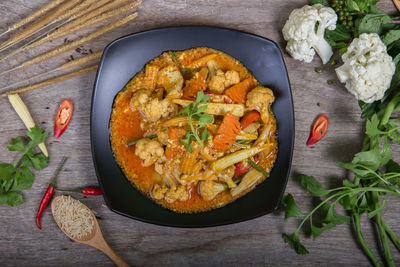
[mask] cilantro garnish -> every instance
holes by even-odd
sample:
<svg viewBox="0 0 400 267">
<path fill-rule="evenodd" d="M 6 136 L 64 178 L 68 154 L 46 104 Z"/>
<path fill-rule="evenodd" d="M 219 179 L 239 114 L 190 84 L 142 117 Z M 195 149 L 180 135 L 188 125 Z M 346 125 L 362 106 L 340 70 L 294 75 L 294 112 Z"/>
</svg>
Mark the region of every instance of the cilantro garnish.
<svg viewBox="0 0 400 267">
<path fill-rule="evenodd" d="M 29 190 L 34 182 L 34 175 L 30 168 L 31 167 L 37 170 L 45 169 L 48 165 L 49 158 L 42 153 L 34 153 L 34 147 L 45 141 L 49 134 L 36 126 L 27 131 L 27 136 L 31 139 L 27 145 L 24 145 L 21 137 L 13 138 L 8 147 L 8 151 L 18 151 L 22 152 L 16 159 L 13 164 L 7 163 L 0 163 L 0 205 L 8 204 L 10 206 L 15 206 L 23 203 L 23 199 L 22 194 L 16 191 Z"/>
<path fill-rule="evenodd" d="M 201 145 L 199 146 L 204 146 L 204 144 L 207 140 L 209 138 L 210 134 L 207 128 L 206 129 L 206 124 L 213 122 L 213 117 L 210 115 L 203 112 L 207 109 L 207 102 L 211 97 L 207 95 L 204 95 L 204 91 L 199 91 L 197 94 L 196 100 L 180 111 L 180 114 L 186 115 L 188 118 L 191 131 L 186 134 L 185 138 L 181 139 L 181 142 L 190 153 L 192 153 L 193 149 L 190 142 L 194 139 Z M 198 120 L 199 124 L 197 127 L 193 124 L 193 119 Z"/>
</svg>

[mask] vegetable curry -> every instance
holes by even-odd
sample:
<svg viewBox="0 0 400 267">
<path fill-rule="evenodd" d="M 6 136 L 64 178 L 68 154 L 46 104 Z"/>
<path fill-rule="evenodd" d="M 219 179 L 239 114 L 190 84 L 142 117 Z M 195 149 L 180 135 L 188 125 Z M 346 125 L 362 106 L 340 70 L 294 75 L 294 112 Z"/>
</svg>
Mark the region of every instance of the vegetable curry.
<svg viewBox="0 0 400 267">
<path fill-rule="evenodd" d="M 272 168 L 277 155 L 276 120 L 270 108 L 275 99 L 272 90 L 261 85 L 239 61 L 220 51 L 203 47 L 174 52 L 169 51 L 150 61 L 118 94 L 115 99 L 110 123 L 111 141 L 116 160 L 126 176 L 139 190 L 158 203 L 176 212 L 189 213 L 205 211 L 223 206 L 244 195 L 265 179 Z"/>
</svg>

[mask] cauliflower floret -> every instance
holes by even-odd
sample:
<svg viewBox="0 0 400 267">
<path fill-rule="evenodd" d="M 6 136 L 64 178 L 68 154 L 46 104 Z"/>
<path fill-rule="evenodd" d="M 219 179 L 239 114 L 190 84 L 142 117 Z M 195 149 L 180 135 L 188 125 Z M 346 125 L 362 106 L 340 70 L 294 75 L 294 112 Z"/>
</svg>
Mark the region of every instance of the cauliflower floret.
<svg viewBox="0 0 400 267">
<path fill-rule="evenodd" d="M 228 186 L 230 188 L 236 187 L 237 186 L 233 181 L 232 179 L 235 173 L 235 166 L 231 166 L 221 171 L 218 175 L 219 180 L 225 182 Z"/>
<path fill-rule="evenodd" d="M 157 97 L 151 97 L 151 92 L 148 90 L 139 90 L 131 97 L 130 106 L 132 110 L 136 109 L 140 112 L 144 119 L 148 121 L 153 122 L 160 120 L 160 118 L 164 117 L 168 117 L 169 115 L 175 111 L 174 104 L 168 99 L 159 100 Z"/>
<path fill-rule="evenodd" d="M 154 163 L 159 159 L 164 157 L 164 149 L 162 145 L 157 141 L 144 138 L 138 141 L 135 148 L 135 154 L 143 161 L 142 165 L 145 167 L 151 166 Z"/>
<path fill-rule="evenodd" d="M 237 71 L 233 70 L 228 70 L 225 74 L 225 81 L 224 83 L 225 87 L 228 87 L 235 84 L 239 83 L 240 81 L 239 73 Z"/>
<path fill-rule="evenodd" d="M 157 84 L 161 86 L 166 90 L 167 94 L 166 98 L 178 98 L 182 97 L 183 91 L 182 93 L 182 88 L 184 80 L 182 75 L 179 69 L 174 65 L 170 65 L 166 67 L 165 67 L 159 71 L 157 80 Z"/>
<path fill-rule="evenodd" d="M 354 39 L 348 48 L 346 53 L 342 57 L 344 64 L 336 69 L 336 73 L 340 81 L 345 84 L 345 86 L 349 92 L 353 94 L 356 98 L 367 103 L 371 103 L 382 98 L 386 90 L 390 87 L 391 81 L 395 71 L 395 65 L 390 55 L 388 55 L 385 44 L 382 42 L 377 34 L 373 33 L 367 34 L 365 33 Z"/>
<path fill-rule="evenodd" d="M 282 30 L 284 38 L 287 42 L 286 50 L 292 57 L 300 61 L 311 62 L 314 56 L 316 51 L 322 60 L 323 64 L 327 63 L 333 54 L 332 48 L 324 38 L 325 29 L 333 30 L 336 28 L 337 16 L 335 12 L 332 8 L 326 7 L 320 4 L 316 4 L 312 6 L 307 5 L 299 9 L 294 9 L 291 13 L 287 21 Z"/>
<path fill-rule="evenodd" d="M 237 71 L 233 70 L 228 70 L 225 74 L 222 70 L 218 69 L 212 76 L 208 84 L 209 89 L 214 93 L 221 94 L 224 92 L 225 88 L 226 88 L 232 85 L 239 83 L 240 81 L 239 73 Z"/>
<path fill-rule="evenodd" d="M 152 199 L 153 198 L 157 200 L 160 200 L 164 198 L 165 194 L 168 190 L 168 188 L 164 186 L 164 187 L 159 186 L 161 185 L 155 184 L 151 192 Z"/>
<path fill-rule="evenodd" d="M 212 181 L 200 181 L 199 184 L 199 192 L 201 196 L 205 201 L 209 201 L 211 200 L 221 192 L 227 189 L 224 184 L 219 183 Z"/>
<path fill-rule="evenodd" d="M 257 86 L 257 87 L 253 89 L 249 92 L 247 96 L 246 107 L 250 110 L 256 110 L 260 112 L 263 112 L 263 108 L 268 106 L 272 103 L 273 103 L 275 99 L 272 90 L 268 88 L 260 86 Z"/>
<path fill-rule="evenodd" d="M 220 94 L 225 90 L 225 77 L 224 72 L 219 69 L 218 69 L 215 74 L 211 79 L 208 84 L 208 86 L 211 92 L 217 93 Z"/>
<path fill-rule="evenodd" d="M 185 201 L 189 199 L 189 194 L 184 185 L 177 185 L 179 186 L 169 188 L 165 194 L 164 198 L 166 202 L 171 203 L 172 203 L 178 200 L 181 201 Z"/>
</svg>

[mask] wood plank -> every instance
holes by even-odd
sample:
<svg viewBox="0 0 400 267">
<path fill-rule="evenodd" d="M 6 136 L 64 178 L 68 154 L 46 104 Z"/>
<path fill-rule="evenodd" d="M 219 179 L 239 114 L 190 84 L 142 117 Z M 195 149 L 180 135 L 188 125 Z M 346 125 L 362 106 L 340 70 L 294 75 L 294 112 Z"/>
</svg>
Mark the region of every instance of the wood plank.
<svg viewBox="0 0 400 267">
<path fill-rule="evenodd" d="M 245 265 L 286 266 L 292 265 L 303 266 L 313 265 L 368 266 L 369 262 L 355 241 L 354 232 L 345 224 L 325 233 L 315 241 L 310 238 L 303 239 L 311 254 L 303 256 L 296 255 L 282 240 L 281 233 L 295 230 L 298 221 L 294 220 L 284 223 L 282 210 L 250 221 L 231 225 L 199 229 L 183 229 L 157 226 L 132 220 L 113 213 L 105 205 L 102 197 L 86 197 L 72 194 L 94 210 L 101 219 L 99 223 L 110 246 L 129 264 L 144 266 L 173 266 L 182 265 L 201 266 L 241 266 Z M 43 230 L 38 230 L 34 221 L 39 201 L 58 163 L 65 154 L 70 157 L 57 182 L 59 187 L 68 188 L 98 184 L 91 159 L 89 125 L 90 105 L 94 74 L 90 74 L 21 95 L 37 123 L 51 134 L 56 110 L 63 97 L 71 99 L 75 105 L 75 111 L 69 128 L 59 140 L 50 137 L 47 143 L 51 158 L 50 167 L 40 172 L 36 172 L 36 180 L 31 190 L 24 193 L 25 204 L 18 207 L 0 206 L 0 260 L 3 265 L 52 266 L 58 265 L 79 266 L 112 265 L 111 261 L 99 251 L 71 241 L 59 230 L 52 218 L 50 209 L 45 211 L 42 221 Z M 357 102 L 337 80 L 331 66 L 324 66 L 321 74 L 315 73 L 314 68 L 323 66 L 317 57 L 310 65 L 292 59 L 284 52 L 284 59 L 287 65 L 292 87 L 296 116 L 296 136 L 292 172 L 286 192 L 292 193 L 303 210 L 311 208 L 312 200 L 296 181 L 300 172 L 314 175 L 324 185 L 337 184 L 347 173 L 335 165 L 339 161 L 349 161 L 354 153 L 360 150 L 364 128 Z M 204 1 L 146 0 L 139 8 L 140 13 L 137 20 L 85 46 L 94 50 L 101 49 L 111 41 L 127 34 L 160 27 L 182 25 L 211 25 L 242 30 L 275 40 L 284 51 L 284 44 L 281 30 L 291 10 L 306 4 L 306 0 L 258 0 L 248 1 L 232 0 Z M 24 134 L 25 128 L 5 98 L 0 100 L 0 162 L 11 162 L 16 154 L 7 151 L 9 138 Z M 5 30 L 6 26 L 25 16 L 49 0 L 12 0 L 0 3 L 0 29 Z M 0 77 L 0 87 L 61 64 L 72 54 L 68 53 L 26 69 Z M 321 112 L 329 116 L 331 124 L 327 135 L 316 147 L 305 147 L 311 123 Z M 400 235 L 400 199 L 393 199 L 385 210 L 384 217 L 396 233 Z M 0 64 L 0 72 L 64 41 L 59 40 L 21 54 Z M 373 250 L 377 251 L 376 241 L 369 221 L 363 220 L 364 235 Z M 382 0 L 379 6 L 388 11 L 395 11 L 390 0 Z M 400 255 L 392 245 L 395 261 L 400 264 Z M 67 37 L 72 39 L 94 29 L 92 28 Z M 398 161 L 400 149 L 398 145 L 393 153 Z M 326 84 L 331 78 L 335 84 Z"/>
</svg>

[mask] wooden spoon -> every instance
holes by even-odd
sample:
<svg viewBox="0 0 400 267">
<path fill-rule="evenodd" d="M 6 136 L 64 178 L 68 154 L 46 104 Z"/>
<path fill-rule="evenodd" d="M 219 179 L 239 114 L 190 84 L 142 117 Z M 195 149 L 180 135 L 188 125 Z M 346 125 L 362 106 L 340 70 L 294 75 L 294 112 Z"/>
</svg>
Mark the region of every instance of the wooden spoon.
<svg viewBox="0 0 400 267">
<path fill-rule="evenodd" d="M 393 0 L 393 2 L 400 13 L 400 0 Z"/>
<path fill-rule="evenodd" d="M 57 196 L 52 202 L 51 206 L 53 217 L 57 224 L 60 229 L 71 239 L 77 242 L 85 244 L 96 248 L 106 254 L 117 266 L 123 267 L 130 266 L 126 262 L 121 259 L 109 246 L 106 242 L 101 232 L 100 227 L 96 218 L 92 211 L 88 207 L 82 203 L 83 206 L 88 209 L 91 215 L 94 222 L 92 232 L 88 233 L 87 235 L 80 239 L 75 238 L 67 233 L 63 228 L 61 224 L 54 215 L 55 213 L 55 204 L 59 198 L 65 197 L 67 196 Z"/>
</svg>

